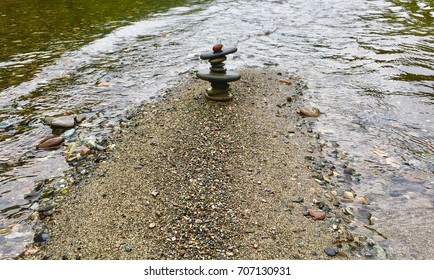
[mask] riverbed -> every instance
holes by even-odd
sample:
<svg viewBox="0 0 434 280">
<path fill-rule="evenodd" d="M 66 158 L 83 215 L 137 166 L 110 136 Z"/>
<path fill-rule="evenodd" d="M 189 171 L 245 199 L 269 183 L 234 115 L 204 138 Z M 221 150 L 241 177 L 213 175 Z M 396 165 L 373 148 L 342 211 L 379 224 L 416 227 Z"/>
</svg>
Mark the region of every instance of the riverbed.
<svg viewBox="0 0 434 280">
<path fill-rule="evenodd" d="M 391 259 L 420 259 L 433 258 L 434 200 L 434 126 L 433 122 L 434 84 L 434 4 L 430 1 L 374 1 L 360 0 L 345 2 L 335 0 L 309 1 L 261 1 L 254 5 L 248 1 L 237 0 L 229 2 L 218 1 L 169 1 L 166 5 L 155 1 L 108 4 L 97 1 L 92 8 L 87 1 L 67 1 L 42 7 L 33 7 L 26 1 L 5 1 L 0 4 L 1 39 L 0 84 L 0 258 L 15 258 L 33 239 L 32 221 L 28 217 L 40 207 L 37 200 L 46 184 L 64 188 L 67 184 L 61 176 L 75 164 L 69 156 L 81 146 L 102 147 L 112 133 L 128 121 L 128 115 L 140 104 L 159 97 L 186 75 L 208 66 L 198 58 L 216 42 L 238 47 L 238 52 L 227 61 L 228 68 L 279 68 L 304 80 L 307 85 L 304 97 L 307 103 L 320 109 L 323 115 L 313 121 L 314 128 L 324 142 L 323 157 L 331 161 L 354 169 L 358 176 L 345 176 L 333 186 L 338 190 L 351 190 L 369 202 L 361 207 L 358 199 L 347 203 L 348 211 L 369 213 L 371 223 L 367 229 L 361 221 L 355 221 L 351 228 L 356 232 L 362 232 L 383 245 Z M 85 122 L 67 131 L 52 130 L 44 119 L 65 115 L 85 115 Z M 64 136 L 65 142 L 61 148 L 53 150 L 36 150 L 35 146 L 44 138 L 52 134 Z"/>
</svg>

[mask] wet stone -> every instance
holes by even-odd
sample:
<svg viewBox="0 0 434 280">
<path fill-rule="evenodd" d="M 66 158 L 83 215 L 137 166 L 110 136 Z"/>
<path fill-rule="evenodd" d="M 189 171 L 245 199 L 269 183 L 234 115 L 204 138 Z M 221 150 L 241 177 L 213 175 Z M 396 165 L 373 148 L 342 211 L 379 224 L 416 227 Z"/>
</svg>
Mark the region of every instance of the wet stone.
<svg viewBox="0 0 434 280">
<path fill-rule="evenodd" d="M 52 128 L 61 128 L 65 129 L 66 128 L 73 128 L 75 125 L 75 121 L 73 117 L 71 116 L 61 116 L 63 117 L 59 117 L 52 119 L 49 123 Z"/>
<path fill-rule="evenodd" d="M 54 148 L 60 146 L 64 141 L 64 139 L 65 138 L 52 136 L 53 137 L 46 138 L 40 142 L 37 146 L 37 149 L 49 149 Z"/>
</svg>

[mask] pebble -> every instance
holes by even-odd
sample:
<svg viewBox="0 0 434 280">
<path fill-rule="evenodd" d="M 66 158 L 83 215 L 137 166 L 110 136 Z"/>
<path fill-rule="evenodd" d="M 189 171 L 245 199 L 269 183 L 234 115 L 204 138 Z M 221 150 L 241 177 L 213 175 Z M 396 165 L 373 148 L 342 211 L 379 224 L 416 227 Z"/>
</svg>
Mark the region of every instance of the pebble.
<svg viewBox="0 0 434 280">
<path fill-rule="evenodd" d="M 324 252 L 329 256 L 336 256 L 337 254 L 336 250 L 330 247 L 328 247 L 324 249 Z"/>
<path fill-rule="evenodd" d="M 61 116 L 63 117 L 58 117 L 51 120 L 49 123 L 52 128 L 64 128 L 62 129 L 68 128 L 72 128 L 75 126 L 75 122 L 73 117 L 71 116 Z"/>
<path fill-rule="evenodd" d="M 124 251 L 127 252 L 131 252 L 132 250 L 132 249 L 131 245 L 127 244 L 125 244 L 124 247 Z"/>
<path fill-rule="evenodd" d="M 368 204 L 368 201 L 366 197 L 362 196 L 361 197 L 360 195 L 359 200 L 360 203 L 366 205 L 364 204 Z"/>
<path fill-rule="evenodd" d="M 153 197 L 157 197 L 159 193 L 159 192 L 155 190 L 151 193 Z"/>
<path fill-rule="evenodd" d="M 214 53 L 215 52 L 220 52 L 222 50 L 223 46 L 221 43 L 218 43 L 214 45 L 212 49 Z"/>
<path fill-rule="evenodd" d="M 150 229 L 152 229 L 156 227 L 156 224 L 154 223 L 150 223 L 149 226 Z"/>
<path fill-rule="evenodd" d="M 380 245 L 377 244 L 373 246 L 373 248 L 375 251 L 378 259 L 381 260 L 385 260 L 387 259 L 387 255 L 385 251 Z"/>
<path fill-rule="evenodd" d="M 344 173 L 350 175 L 354 174 L 355 173 L 355 169 L 353 168 L 347 167 L 344 169 Z"/>
<path fill-rule="evenodd" d="M 308 212 L 311 217 L 315 220 L 324 220 L 326 216 L 326 213 L 324 211 L 309 209 Z"/>
<path fill-rule="evenodd" d="M 77 124 L 81 123 L 82 122 L 86 119 L 86 116 L 84 114 L 80 114 L 76 116 L 75 117 L 74 119 Z"/>
<path fill-rule="evenodd" d="M 321 113 L 319 109 L 314 107 L 309 107 L 311 108 L 305 107 L 303 107 L 299 109 L 299 114 L 303 115 L 301 116 L 312 117 L 318 117 Z"/>
<path fill-rule="evenodd" d="M 349 200 L 353 200 L 355 197 L 354 193 L 349 191 L 345 191 L 343 194 L 343 198 Z"/>
<path fill-rule="evenodd" d="M 300 203 L 304 202 L 304 199 L 300 197 L 297 197 L 290 200 L 295 203 Z"/>
<path fill-rule="evenodd" d="M 41 232 L 35 235 L 33 241 L 34 239 L 34 242 L 40 243 L 48 241 L 51 237 L 50 234 L 43 232 Z"/>
<path fill-rule="evenodd" d="M 89 154 L 91 151 L 91 150 L 87 148 L 83 148 L 80 152 L 81 157 L 82 156 L 85 156 Z"/>
<path fill-rule="evenodd" d="M 53 136 L 43 140 L 38 144 L 36 148 L 39 149 L 48 149 L 53 148 L 59 146 L 63 143 L 64 139 L 61 137 L 57 137 Z"/>
</svg>

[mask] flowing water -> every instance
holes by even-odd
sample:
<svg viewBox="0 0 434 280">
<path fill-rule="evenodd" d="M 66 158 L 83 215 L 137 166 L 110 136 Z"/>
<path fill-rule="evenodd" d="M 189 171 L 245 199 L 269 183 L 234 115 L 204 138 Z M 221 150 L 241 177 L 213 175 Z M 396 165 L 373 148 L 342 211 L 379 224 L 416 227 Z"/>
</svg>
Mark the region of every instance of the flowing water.
<svg viewBox="0 0 434 280">
<path fill-rule="evenodd" d="M 239 52 L 231 57 L 227 65 L 233 68 L 264 68 L 276 66 L 307 81 L 306 102 L 321 109 L 323 113 L 314 125 L 324 140 L 337 146 L 337 153 L 361 175 L 360 183 L 349 185 L 358 194 L 366 196 L 370 200 L 369 210 L 375 218 L 374 228 L 389 240 L 383 243 L 390 258 L 434 258 L 434 126 L 433 122 L 434 84 L 434 1 L 364 0 L 345 1 L 331 0 L 301 1 L 297 0 L 227 1 L 104 1 L 63 0 L 57 1 L 3 0 L 0 5 L 0 258 L 14 258 L 33 240 L 33 233 L 29 215 L 38 207 L 35 197 L 47 181 L 65 185 L 61 175 L 70 167 L 64 154 L 80 143 L 99 143 L 124 121 L 128 110 L 163 93 L 183 76 L 206 66 L 198 57 L 217 41 L 238 46 Z M 47 117 L 68 114 L 86 114 L 86 122 L 69 131 L 54 131 L 42 121 Z M 64 147 L 56 150 L 35 150 L 36 144 L 51 133 L 62 134 L 66 139 Z M 332 156 L 334 151 L 324 150 L 325 156 Z"/>
</svg>

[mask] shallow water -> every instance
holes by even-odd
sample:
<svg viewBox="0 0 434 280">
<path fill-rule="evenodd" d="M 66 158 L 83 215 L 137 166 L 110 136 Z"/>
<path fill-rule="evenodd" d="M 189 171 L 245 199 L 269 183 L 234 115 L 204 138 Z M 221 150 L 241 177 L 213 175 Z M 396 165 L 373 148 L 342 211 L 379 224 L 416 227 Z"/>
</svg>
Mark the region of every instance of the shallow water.
<svg viewBox="0 0 434 280">
<path fill-rule="evenodd" d="M 433 258 L 434 246 L 433 234 L 434 210 L 434 127 L 433 123 L 434 83 L 434 3 L 430 1 L 376 1 L 358 0 L 348 3 L 335 0 L 301 1 L 261 1 L 254 5 L 249 1 L 236 0 L 230 2 L 218 1 L 172 1 L 164 7 L 152 0 L 144 9 L 142 4 L 119 5 L 122 9 L 101 6 L 89 7 L 86 1 L 65 1 L 64 5 L 51 5 L 42 22 L 35 16 L 34 29 L 10 43 L 15 33 L 27 29 L 0 28 L 2 52 L 0 64 L 1 81 L 0 106 L 0 231 L 0 258 L 13 258 L 32 240 L 33 234 L 27 218 L 36 206 L 25 196 L 39 184 L 51 178 L 60 186 L 66 184 L 59 178 L 69 167 L 62 149 L 49 151 L 35 150 L 36 143 L 53 132 L 43 121 L 45 117 L 61 115 L 66 112 L 86 115 L 86 122 L 72 131 L 65 145 L 69 148 L 79 139 L 82 143 L 101 143 L 124 119 L 127 110 L 164 92 L 166 88 L 175 85 L 181 76 L 208 66 L 197 57 L 217 41 L 237 46 L 239 50 L 227 63 L 228 68 L 261 67 L 278 67 L 307 81 L 306 103 L 320 108 L 323 113 L 315 122 L 317 130 L 328 143 L 336 143 L 340 159 L 361 174 L 361 181 L 343 184 L 342 188 L 350 188 L 369 199 L 369 210 L 377 220 L 373 227 L 389 239 L 383 243 L 390 258 Z M 82 15 L 80 32 L 74 31 L 75 20 L 54 20 L 59 8 L 70 10 L 69 2 L 96 12 L 90 16 Z M 13 1 L 27 4 L 13 11 L 17 22 L 28 14 L 29 1 Z M 7 2 L 0 4 L 1 21 L 13 10 Z M 323 151 L 325 155 L 333 159 L 333 145 Z M 44 29 L 46 36 L 39 38 L 39 29 Z M 361 207 L 355 202 L 347 205 L 356 209 Z M 356 222 L 355 231 L 365 231 Z M 372 233 L 372 239 L 380 239 Z M 102 16 L 96 17 L 97 10 Z"/>
</svg>

